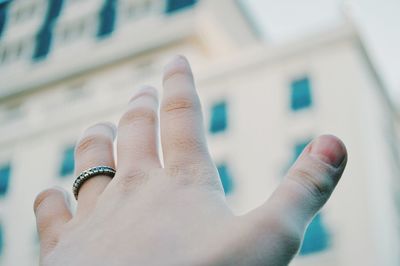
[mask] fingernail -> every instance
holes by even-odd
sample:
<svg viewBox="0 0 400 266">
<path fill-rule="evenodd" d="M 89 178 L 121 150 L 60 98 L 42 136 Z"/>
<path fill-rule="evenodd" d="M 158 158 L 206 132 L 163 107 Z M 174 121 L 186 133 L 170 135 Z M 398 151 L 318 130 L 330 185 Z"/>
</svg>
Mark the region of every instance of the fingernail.
<svg viewBox="0 0 400 266">
<path fill-rule="evenodd" d="M 315 157 L 324 162 L 336 168 L 338 168 L 342 164 L 346 157 L 346 149 L 343 143 L 337 138 L 333 136 L 328 135 L 324 135 L 319 137 L 312 142 L 311 147 L 310 154 Z"/>
<path fill-rule="evenodd" d="M 190 65 L 188 61 L 184 56 L 178 55 L 172 58 L 166 65 L 164 69 L 164 75 L 163 80 L 165 81 L 169 79 L 171 77 L 178 73 L 183 74 L 187 74 L 190 76 L 192 76 Z"/>
<path fill-rule="evenodd" d="M 167 65 L 167 67 L 171 65 L 183 65 L 187 66 L 189 65 L 188 61 L 186 57 L 182 55 L 175 55 L 175 56 L 171 58 L 171 59 Z"/>
<path fill-rule="evenodd" d="M 117 131 L 116 127 L 113 123 L 109 122 L 100 122 L 86 129 L 81 136 L 81 140 L 82 139 L 87 136 L 93 134 L 105 134 L 112 137 L 112 139 L 115 139 L 116 135 L 116 131 Z M 103 129 L 107 128 L 106 129 L 106 130 Z"/>
<path fill-rule="evenodd" d="M 152 97 L 157 97 L 157 91 L 154 87 L 145 85 L 143 85 L 136 91 L 129 101 L 129 103 L 130 103 L 136 100 L 140 97 L 145 95 L 154 96 Z"/>
</svg>

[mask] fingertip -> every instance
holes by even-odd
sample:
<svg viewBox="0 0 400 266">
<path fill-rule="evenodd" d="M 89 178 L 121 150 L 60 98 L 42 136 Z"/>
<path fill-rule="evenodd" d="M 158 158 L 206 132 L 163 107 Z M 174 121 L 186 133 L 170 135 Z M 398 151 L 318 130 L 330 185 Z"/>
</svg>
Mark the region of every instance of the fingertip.
<svg viewBox="0 0 400 266">
<path fill-rule="evenodd" d="M 158 100 L 158 93 L 157 89 L 152 86 L 147 85 L 143 85 L 139 87 L 139 89 L 133 94 L 134 95 L 130 98 L 129 103 L 135 102 L 134 101 L 143 96 L 148 96 L 154 98 L 157 102 Z"/>
<path fill-rule="evenodd" d="M 307 224 L 324 205 L 332 194 L 342 175 L 347 161 L 347 154 L 346 147 L 340 139 L 332 135 L 323 135 L 313 140 L 305 149 L 294 165 L 290 169 L 284 180 L 271 197 L 269 201 L 270 204 L 275 204 L 295 221 L 301 230 L 304 230 Z"/>
<path fill-rule="evenodd" d="M 100 122 L 93 125 L 86 129 L 82 134 L 80 140 L 81 140 L 88 136 L 93 135 L 103 135 L 112 139 L 113 140 L 116 138 L 117 128 L 115 124 L 111 122 L 105 121 L 107 122 Z"/>
<path fill-rule="evenodd" d="M 41 251 L 44 254 L 50 251 L 58 241 L 59 234 L 62 227 L 66 223 L 72 219 L 68 197 L 68 193 L 61 187 L 53 187 L 42 191 L 36 197 L 34 203 L 34 211 L 36 218 L 36 223 L 40 241 Z"/>
<path fill-rule="evenodd" d="M 191 70 L 190 65 L 186 57 L 185 57 L 181 55 L 176 55 L 168 62 L 164 68 L 164 75 L 163 80 L 164 82 L 172 77 L 177 74 L 187 74 L 191 75 Z"/>
<path fill-rule="evenodd" d="M 345 163 L 347 158 L 347 151 L 345 146 L 343 142 L 337 137 L 333 135 L 323 135 L 313 140 L 309 147 L 309 151 L 310 155 L 336 168 L 342 167 Z"/>
<path fill-rule="evenodd" d="M 181 55 L 177 54 L 179 55 L 174 55 L 169 61 L 166 65 L 165 68 L 167 69 L 171 67 L 178 66 L 188 67 L 189 65 L 188 59 L 185 56 Z"/>
<path fill-rule="evenodd" d="M 50 199 L 51 198 L 63 198 L 69 205 L 69 196 L 67 192 L 63 188 L 56 186 L 54 186 L 54 187 L 46 189 L 40 192 L 36 197 L 34 201 L 33 207 L 35 214 L 36 214 L 45 201 Z"/>
</svg>

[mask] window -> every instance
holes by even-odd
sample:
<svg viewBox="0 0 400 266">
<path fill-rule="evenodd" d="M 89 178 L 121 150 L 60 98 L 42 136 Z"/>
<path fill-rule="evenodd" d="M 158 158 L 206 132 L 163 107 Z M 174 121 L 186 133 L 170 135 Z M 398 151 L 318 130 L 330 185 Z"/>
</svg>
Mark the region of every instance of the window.
<svg viewBox="0 0 400 266">
<path fill-rule="evenodd" d="M 305 77 L 295 80 L 291 83 L 291 108 L 293 111 L 297 111 L 303 109 L 311 107 L 312 103 L 311 86 L 310 81 L 308 77 Z"/>
<path fill-rule="evenodd" d="M 167 0 L 166 8 L 166 12 L 167 14 L 174 13 L 174 12 L 182 10 L 182 9 L 191 7 L 195 5 L 197 1 L 198 0 Z"/>
<path fill-rule="evenodd" d="M 329 248 L 330 236 L 328 232 L 323 223 L 321 214 L 317 214 L 309 225 L 306 231 L 302 245 L 300 251 L 299 255 L 308 255 L 314 253 L 323 251 Z"/>
<path fill-rule="evenodd" d="M 309 138 L 308 140 L 299 142 L 300 143 L 296 143 L 294 149 L 294 160 L 296 160 L 300 155 L 304 149 L 310 142 L 311 141 Z"/>
<path fill-rule="evenodd" d="M 226 195 L 228 195 L 232 192 L 234 184 L 233 185 L 233 180 L 232 178 L 229 170 L 227 164 L 224 163 L 219 165 L 218 164 L 217 168 L 224 191 Z"/>
<path fill-rule="evenodd" d="M 215 104 L 212 108 L 211 112 L 210 131 L 212 133 L 216 133 L 221 132 L 226 130 L 227 126 L 227 103 L 225 102 L 220 102 Z"/>
<path fill-rule="evenodd" d="M 50 47 L 52 42 L 53 28 L 59 15 L 60 15 L 63 4 L 63 0 L 48 0 L 48 10 L 43 24 L 36 36 L 36 45 L 33 56 L 33 60 L 41 60 L 45 59 L 50 51 Z"/>
<path fill-rule="evenodd" d="M 0 197 L 5 196 L 7 193 L 9 185 L 9 181 L 11 172 L 11 165 L 9 164 L 5 164 L 7 165 L 0 165 Z"/>
<path fill-rule="evenodd" d="M 36 47 L 34 53 L 34 59 L 36 60 L 40 60 L 45 58 L 49 52 L 50 50 L 50 46 L 52 38 L 52 33 L 50 28 L 46 27 L 45 27 L 39 31 L 36 37 Z"/>
<path fill-rule="evenodd" d="M 102 8 L 99 15 L 99 26 L 97 34 L 98 37 L 101 38 L 107 37 L 111 35 L 114 30 L 115 26 L 116 10 L 116 0 L 105 0 Z"/>
<path fill-rule="evenodd" d="M 9 2 L 10 1 L 0 1 L 0 40 L 2 35 L 2 34 L 4 31 L 7 18 L 7 9 Z"/>
<path fill-rule="evenodd" d="M 69 146 L 71 147 L 68 147 L 64 150 L 62 159 L 61 166 L 59 172 L 60 177 L 68 177 L 73 173 L 74 169 L 74 146 Z"/>
</svg>

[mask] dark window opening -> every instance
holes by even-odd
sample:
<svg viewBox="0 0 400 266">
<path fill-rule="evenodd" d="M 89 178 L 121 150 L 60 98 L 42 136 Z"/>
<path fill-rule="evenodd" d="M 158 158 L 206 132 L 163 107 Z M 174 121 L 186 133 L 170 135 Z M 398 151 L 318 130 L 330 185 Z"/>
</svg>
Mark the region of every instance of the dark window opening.
<svg viewBox="0 0 400 266">
<path fill-rule="evenodd" d="M 308 140 L 299 142 L 300 143 L 296 143 L 294 149 L 294 160 L 296 160 L 300 155 L 305 148 L 310 142 L 311 141 L 309 138 Z"/>
<path fill-rule="evenodd" d="M 50 51 L 52 41 L 53 29 L 60 14 L 63 6 L 63 0 L 48 0 L 48 8 L 46 16 L 43 24 L 36 36 L 36 45 L 33 56 L 33 60 L 42 60 L 47 57 Z"/>
<path fill-rule="evenodd" d="M 305 77 L 300 79 L 294 80 L 291 84 L 291 108 L 293 111 L 297 111 L 303 109 L 311 107 L 312 103 L 311 86 L 310 81 L 308 77 Z"/>
<path fill-rule="evenodd" d="M 7 8 L 10 1 L 7 1 L 0 3 L 0 40 L 4 31 L 6 22 L 7 20 L 7 12 L 8 8 Z"/>
<path fill-rule="evenodd" d="M 197 0 L 167 0 L 166 7 L 166 13 L 168 14 L 176 12 L 186 8 L 189 8 L 193 6 L 197 3 Z"/>
<path fill-rule="evenodd" d="M 9 186 L 11 171 L 11 165 L 9 164 L 4 165 L 0 166 L 0 197 L 5 196 L 7 193 Z"/>
<path fill-rule="evenodd" d="M 98 37 L 101 38 L 110 36 L 114 30 L 115 26 L 116 14 L 116 0 L 105 0 L 104 4 L 100 12 L 99 17 L 99 26 L 97 34 Z"/>
<path fill-rule="evenodd" d="M 34 54 L 34 59 L 38 60 L 43 59 L 46 57 L 50 50 L 50 48 L 52 37 L 52 33 L 50 28 L 45 27 L 41 29 L 38 33 L 36 37 L 36 46 Z"/>
<path fill-rule="evenodd" d="M 227 118 L 228 114 L 227 113 L 227 103 L 225 102 L 219 102 L 212 107 L 211 111 L 210 132 L 212 133 L 216 133 L 225 131 L 227 128 L 227 123 L 228 125 Z"/>
<path fill-rule="evenodd" d="M 220 178 L 225 194 L 228 195 L 232 193 L 234 186 L 233 180 L 230 172 L 227 165 L 224 163 L 219 165 L 218 164 L 217 168 Z"/>
<path fill-rule="evenodd" d="M 302 245 L 300 251 L 299 255 L 307 255 L 323 251 L 329 248 L 330 240 L 330 235 L 325 226 L 322 219 L 321 214 L 317 214 L 309 225 L 306 231 Z"/>
<path fill-rule="evenodd" d="M 62 177 L 68 177 L 73 173 L 74 169 L 74 146 L 69 146 L 71 147 L 68 147 L 64 150 L 61 164 L 59 172 L 59 176 Z"/>
</svg>

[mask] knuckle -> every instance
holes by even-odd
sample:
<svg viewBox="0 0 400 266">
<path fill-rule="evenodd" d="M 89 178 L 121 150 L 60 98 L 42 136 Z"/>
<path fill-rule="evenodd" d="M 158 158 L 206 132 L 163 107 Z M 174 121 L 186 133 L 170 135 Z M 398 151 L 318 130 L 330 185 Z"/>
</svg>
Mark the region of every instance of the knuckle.
<svg viewBox="0 0 400 266">
<path fill-rule="evenodd" d="M 75 150 L 75 154 L 78 155 L 84 154 L 97 149 L 106 147 L 111 148 L 112 144 L 112 143 L 111 139 L 103 135 L 99 134 L 92 134 L 82 138 L 78 143 Z"/>
<path fill-rule="evenodd" d="M 137 107 L 129 110 L 124 113 L 120 120 L 119 125 L 128 125 L 136 123 L 143 123 L 154 124 L 157 120 L 157 114 L 155 110 L 151 108 L 147 107 Z"/>
<path fill-rule="evenodd" d="M 165 170 L 167 174 L 175 183 L 180 185 L 183 186 L 191 185 L 197 181 L 194 180 L 198 179 L 195 177 L 198 176 L 198 167 L 192 167 L 194 166 L 186 167 L 182 167 L 182 164 L 178 164 L 176 165 L 172 165 L 168 166 Z"/>
<path fill-rule="evenodd" d="M 145 182 L 147 174 L 146 172 L 140 169 L 136 169 L 138 170 L 134 170 L 124 173 L 120 174 L 117 178 L 114 178 L 116 185 L 121 192 L 127 192 L 131 190 L 131 188 L 136 186 L 144 182 Z"/>
<path fill-rule="evenodd" d="M 165 170 L 166 174 L 170 177 L 170 180 L 174 180 L 176 184 L 184 186 L 196 185 L 206 187 L 210 191 L 214 190 L 219 192 L 220 186 L 219 180 L 217 177 L 217 171 L 212 167 L 206 166 L 202 164 L 192 164 L 188 165 L 183 162 L 178 163 L 174 164 L 168 166 Z"/>
<path fill-rule="evenodd" d="M 189 137 L 184 133 L 182 134 L 178 134 L 174 140 L 176 141 L 172 141 L 173 148 L 174 148 L 181 151 L 203 151 L 204 149 L 204 145 L 203 141 L 202 141 L 197 138 L 193 137 Z"/>
<path fill-rule="evenodd" d="M 318 173 L 319 171 L 315 171 L 308 169 L 301 168 L 297 168 L 293 173 L 289 175 L 289 178 L 294 181 L 305 189 L 316 198 L 325 198 L 329 196 L 332 190 L 333 186 L 332 182 L 327 177 L 320 173 Z"/>
<path fill-rule="evenodd" d="M 50 251 L 54 249 L 59 243 L 59 237 L 58 235 L 54 235 L 54 236 L 49 238 L 42 242 L 41 247 L 44 251 Z"/>
<path fill-rule="evenodd" d="M 185 113 L 192 110 L 198 110 L 198 104 L 197 104 L 191 99 L 187 97 L 171 97 L 173 98 L 167 100 L 163 103 L 162 110 L 166 113 L 177 113 L 181 112 Z"/>
</svg>

